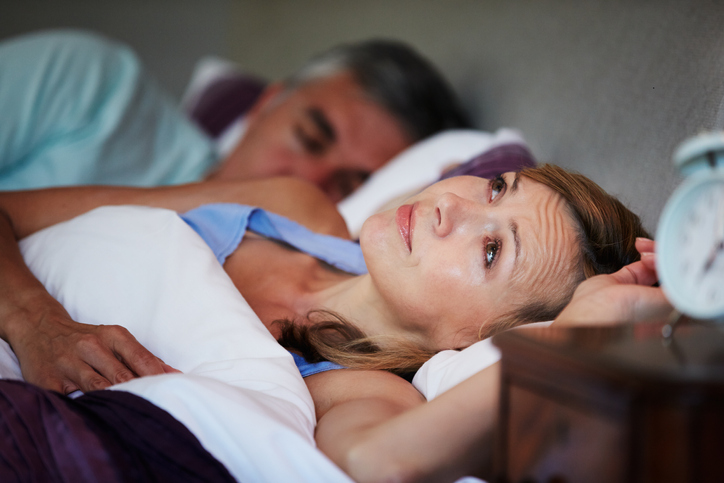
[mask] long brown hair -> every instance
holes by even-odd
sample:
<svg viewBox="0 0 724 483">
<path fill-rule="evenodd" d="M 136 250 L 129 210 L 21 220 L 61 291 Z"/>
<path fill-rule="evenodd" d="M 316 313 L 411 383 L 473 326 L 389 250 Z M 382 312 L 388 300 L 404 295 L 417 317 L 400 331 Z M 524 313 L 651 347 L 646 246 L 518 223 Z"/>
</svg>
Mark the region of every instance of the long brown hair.
<svg viewBox="0 0 724 483">
<path fill-rule="evenodd" d="M 273 323 L 281 330 L 281 336 L 277 339 L 282 346 L 296 351 L 311 363 L 328 360 L 349 368 L 376 370 L 386 370 L 397 374 L 404 375 L 415 371 L 436 352 L 432 350 L 423 348 L 401 337 L 369 337 L 358 328 L 338 314 L 324 310 L 314 310 L 307 314 L 304 321 L 277 320 Z"/>
<path fill-rule="evenodd" d="M 515 307 L 498 319 L 487 324 L 479 333 L 479 338 L 485 338 L 499 331 L 526 323 L 554 319 L 568 303 L 577 285 L 584 279 L 598 274 L 614 272 L 640 258 L 634 244 L 637 237 L 650 237 L 642 225 L 639 217 L 585 176 L 570 172 L 557 166 L 547 164 L 521 171 L 521 175 L 543 184 L 562 196 L 576 226 L 580 252 L 573 273 L 561 275 L 563 279 L 556 293 L 534 294 L 525 302 Z M 414 372 L 435 353 L 428 348 L 420 347 L 406 340 L 383 340 L 366 336 L 361 330 L 337 314 L 320 310 L 311 312 L 301 324 L 286 320 L 274 322 L 281 328 L 280 344 L 301 354 L 310 362 L 328 360 L 350 368 L 386 370 L 400 374 Z"/>
<path fill-rule="evenodd" d="M 565 199 L 568 207 L 579 228 L 579 239 L 583 264 L 582 268 L 585 278 L 604 273 L 612 273 L 637 260 L 641 257 L 635 247 L 635 241 L 637 237 L 651 238 L 642 225 L 640 218 L 623 205 L 619 200 L 605 192 L 600 186 L 584 176 L 550 164 L 545 164 L 538 167 L 521 170 L 521 175 L 546 185 Z"/>
<path fill-rule="evenodd" d="M 639 259 L 640 255 L 634 246 L 637 237 L 650 238 L 639 217 L 623 205 L 619 200 L 605 192 L 601 187 L 583 175 L 549 164 L 522 170 L 521 175 L 547 186 L 563 198 L 576 227 L 579 251 L 579 262 L 575 272 L 567 275 L 563 274 L 557 291 L 534 294 L 524 303 L 514 307 L 495 321 L 481 328 L 479 335 L 481 339 L 510 328 L 527 323 L 553 320 L 569 302 L 575 289 L 581 281 L 595 275 L 612 273 Z"/>
</svg>

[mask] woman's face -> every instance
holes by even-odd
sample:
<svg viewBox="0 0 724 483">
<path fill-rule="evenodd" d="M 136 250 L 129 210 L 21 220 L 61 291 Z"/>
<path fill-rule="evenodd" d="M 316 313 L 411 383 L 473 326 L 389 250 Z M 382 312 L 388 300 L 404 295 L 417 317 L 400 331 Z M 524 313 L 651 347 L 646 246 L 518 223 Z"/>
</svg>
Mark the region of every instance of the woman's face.
<svg viewBox="0 0 724 483">
<path fill-rule="evenodd" d="M 574 221 L 568 213 L 563 198 L 541 183 L 509 172 L 493 180 L 467 176 L 455 177 L 439 182 L 406 201 L 403 206 L 373 216 L 366 221 L 361 231 L 361 244 L 374 286 L 386 306 L 401 326 L 423 334 L 438 349 L 466 346 L 476 340 L 480 327 L 540 294 L 558 294 L 562 285 L 568 288 L 578 255 Z"/>
</svg>

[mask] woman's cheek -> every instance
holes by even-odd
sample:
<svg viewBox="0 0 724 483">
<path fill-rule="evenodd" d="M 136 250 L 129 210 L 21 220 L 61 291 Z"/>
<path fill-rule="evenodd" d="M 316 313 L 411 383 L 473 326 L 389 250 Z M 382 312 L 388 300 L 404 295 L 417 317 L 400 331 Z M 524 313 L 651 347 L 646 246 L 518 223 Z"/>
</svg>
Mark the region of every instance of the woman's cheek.
<svg viewBox="0 0 724 483">
<path fill-rule="evenodd" d="M 478 261 L 465 256 L 464 252 L 457 250 L 448 250 L 444 252 L 437 250 L 428 253 L 426 262 L 433 262 L 425 264 L 425 276 L 436 281 L 436 285 L 446 284 L 456 288 L 458 290 L 472 286 L 480 286 L 484 281 L 484 274 L 482 268 L 477 268 Z M 431 253 L 434 254 L 434 260 L 431 259 Z"/>
<path fill-rule="evenodd" d="M 468 278 L 460 267 L 451 266 L 443 263 L 434 267 L 429 267 L 420 274 L 421 281 L 424 286 L 425 296 L 431 299 L 437 299 L 441 300 L 457 298 L 464 289 L 465 283 Z"/>
</svg>

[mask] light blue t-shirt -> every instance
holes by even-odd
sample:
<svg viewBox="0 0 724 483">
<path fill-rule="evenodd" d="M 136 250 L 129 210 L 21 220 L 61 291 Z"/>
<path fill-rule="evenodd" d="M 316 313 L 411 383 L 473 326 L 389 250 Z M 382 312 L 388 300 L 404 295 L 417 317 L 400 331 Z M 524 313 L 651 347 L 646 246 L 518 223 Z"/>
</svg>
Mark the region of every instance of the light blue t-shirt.
<svg viewBox="0 0 724 483">
<path fill-rule="evenodd" d="M 129 48 L 96 35 L 75 31 L 50 31 L 9 39 L 0 44 L 0 190 L 9 190 L 86 184 L 150 186 L 185 183 L 201 180 L 218 161 L 213 142 L 182 113 L 174 100 L 157 85 L 144 70 L 137 57 Z"/>
</svg>

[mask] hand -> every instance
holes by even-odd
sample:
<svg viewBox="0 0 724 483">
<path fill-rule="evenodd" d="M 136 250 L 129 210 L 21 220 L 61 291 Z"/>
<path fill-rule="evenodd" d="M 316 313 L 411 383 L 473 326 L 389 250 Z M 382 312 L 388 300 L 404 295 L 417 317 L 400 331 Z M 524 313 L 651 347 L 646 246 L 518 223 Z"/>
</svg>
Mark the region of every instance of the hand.
<svg viewBox="0 0 724 483">
<path fill-rule="evenodd" d="M 556 319 L 555 326 L 569 325 L 608 324 L 659 320 L 666 317 L 673 309 L 660 288 L 651 286 L 657 281 L 655 265 L 655 243 L 651 240 L 640 238 L 636 240 L 636 247 L 641 255 L 641 260 L 633 263 L 610 275 L 597 275 L 583 282 L 576 290 L 571 301 Z"/>
<path fill-rule="evenodd" d="M 39 386 L 66 394 L 79 390 L 85 392 L 97 390 L 141 376 L 160 374 L 178 371 L 167 365 L 142 346 L 126 329 L 119 326 L 97 326 L 78 323 L 72 320 L 65 310 L 53 299 L 40 304 L 43 308 L 30 314 L 26 312 L 15 316 L 24 316 L 25 320 L 15 320 L 16 329 L 8 340 L 18 358 L 24 379 Z"/>
</svg>

